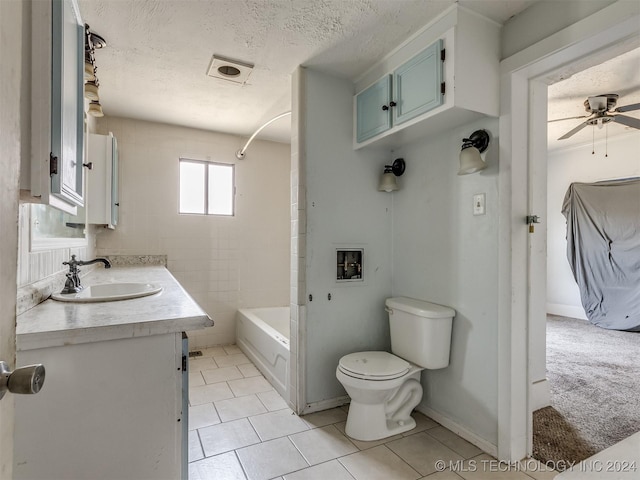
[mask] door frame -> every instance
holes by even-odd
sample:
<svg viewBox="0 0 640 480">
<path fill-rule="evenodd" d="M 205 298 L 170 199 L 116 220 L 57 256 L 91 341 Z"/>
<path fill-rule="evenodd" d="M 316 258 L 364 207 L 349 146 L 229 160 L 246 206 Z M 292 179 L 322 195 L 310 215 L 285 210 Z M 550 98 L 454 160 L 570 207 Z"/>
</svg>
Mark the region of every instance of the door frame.
<svg viewBox="0 0 640 480">
<path fill-rule="evenodd" d="M 546 272 L 544 252 L 530 244 L 528 229 L 524 219 L 530 212 L 532 198 L 540 198 L 542 173 L 536 170 L 536 165 L 546 164 L 546 102 L 531 102 L 546 88 L 545 77 L 569 65 L 589 60 L 599 64 L 614 52 L 619 54 L 638 46 L 640 35 L 637 27 L 640 20 L 640 9 L 636 2 L 618 1 L 531 46 L 501 62 L 500 165 L 498 182 L 500 194 L 499 231 L 498 360 L 498 458 L 505 461 L 516 461 L 532 454 L 532 367 L 545 350 L 531 343 L 532 339 L 539 336 L 544 324 L 536 323 L 530 312 L 531 306 L 540 304 L 542 294 L 546 299 L 546 288 L 539 283 L 541 267 Z M 536 272 L 529 267 L 536 264 Z"/>
<path fill-rule="evenodd" d="M 23 54 L 22 41 L 23 19 L 28 10 L 25 2 L 0 2 L 0 56 L 3 60 L 3 67 L 0 71 L 0 133 L 0 169 L 3 173 L 0 177 L 0 228 L 3 236 L 0 245 L 0 360 L 5 361 L 12 371 L 15 367 L 16 338 L 15 334 L 17 291 L 19 180 L 21 157 L 25 153 L 21 150 L 22 128 L 22 119 L 21 98 L 23 97 L 22 74 L 25 58 Z M 6 393 L 0 402 L 0 478 L 12 478 L 14 433 L 14 394 Z"/>
</svg>

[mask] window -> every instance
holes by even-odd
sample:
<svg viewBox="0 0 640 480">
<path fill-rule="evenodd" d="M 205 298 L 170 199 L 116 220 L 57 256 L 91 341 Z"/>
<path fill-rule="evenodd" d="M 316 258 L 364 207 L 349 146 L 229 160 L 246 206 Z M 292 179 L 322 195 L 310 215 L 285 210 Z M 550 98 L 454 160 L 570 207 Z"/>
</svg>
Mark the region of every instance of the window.
<svg viewBox="0 0 640 480">
<path fill-rule="evenodd" d="M 179 213 L 186 214 L 225 215 L 234 216 L 234 165 L 187 159 L 180 158 L 180 196 Z"/>
</svg>

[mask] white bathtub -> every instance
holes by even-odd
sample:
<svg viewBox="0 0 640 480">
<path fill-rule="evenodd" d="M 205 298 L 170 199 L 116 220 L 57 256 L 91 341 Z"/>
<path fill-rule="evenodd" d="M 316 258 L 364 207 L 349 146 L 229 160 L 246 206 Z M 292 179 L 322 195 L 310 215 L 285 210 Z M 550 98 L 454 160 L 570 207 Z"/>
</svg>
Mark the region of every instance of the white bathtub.
<svg viewBox="0 0 640 480">
<path fill-rule="evenodd" d="M 237 321 L 236 342 L 239 347 L 253 362 L 266 378 L 283 397 L 287 398 L 287 386 L 289 355 L 290 307 L 266 307 L 262 308 L 239 309 L 236 316 Z"/>
</svg>

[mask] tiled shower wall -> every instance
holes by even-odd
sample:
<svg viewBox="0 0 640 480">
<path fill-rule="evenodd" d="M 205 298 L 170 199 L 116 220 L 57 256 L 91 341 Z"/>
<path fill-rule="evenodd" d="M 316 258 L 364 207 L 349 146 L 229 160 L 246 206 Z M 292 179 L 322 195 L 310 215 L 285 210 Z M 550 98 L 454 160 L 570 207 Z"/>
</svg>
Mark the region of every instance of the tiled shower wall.
<svg viewBox="0 0 640 480">
<path fill-rule="evenodd" d="M 214 320 L 214 327 L 189 333 L 191 348 L 234 343 L 236 309 L 244 307 L 283 306 L 289 304 L 290 235 L 290 145 L 264 141 L 254 141 L 248 149 L 245 159 L 237 160 L 234 153 L 246 142 L 245 138 L 218 133 L 122 118 L 104 117 L 97 124 L 97 134 L 112 132 L 118 141 L 120 164 L 120 220 L 116 230 L 105 230 L 97 232 L 97 255 L 167 255 L 167 267 L 187 291 Z M 179 183 L 179 161 L 180 157 L 236 164 L 236 216 L 178 215 Z"/>
</svg>

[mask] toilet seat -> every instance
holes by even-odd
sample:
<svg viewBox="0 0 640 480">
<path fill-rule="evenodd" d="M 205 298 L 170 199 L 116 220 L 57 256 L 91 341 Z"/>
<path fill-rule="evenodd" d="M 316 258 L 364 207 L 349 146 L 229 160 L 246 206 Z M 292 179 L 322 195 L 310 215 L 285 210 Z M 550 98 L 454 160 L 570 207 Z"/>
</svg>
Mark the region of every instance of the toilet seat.
<svg viewBox="0 0 640 480">
<path fill-rule="evenodd" d="M 339 369 L 346 375 L 356 378 L 368 380 L 392 380 L 403 376 L 407 374 L 411 367 L 410 363 L 390 353 L 381 351 L 368 351 L 349 354 L 341 358 L 339 362 Z"/>
</svg>

